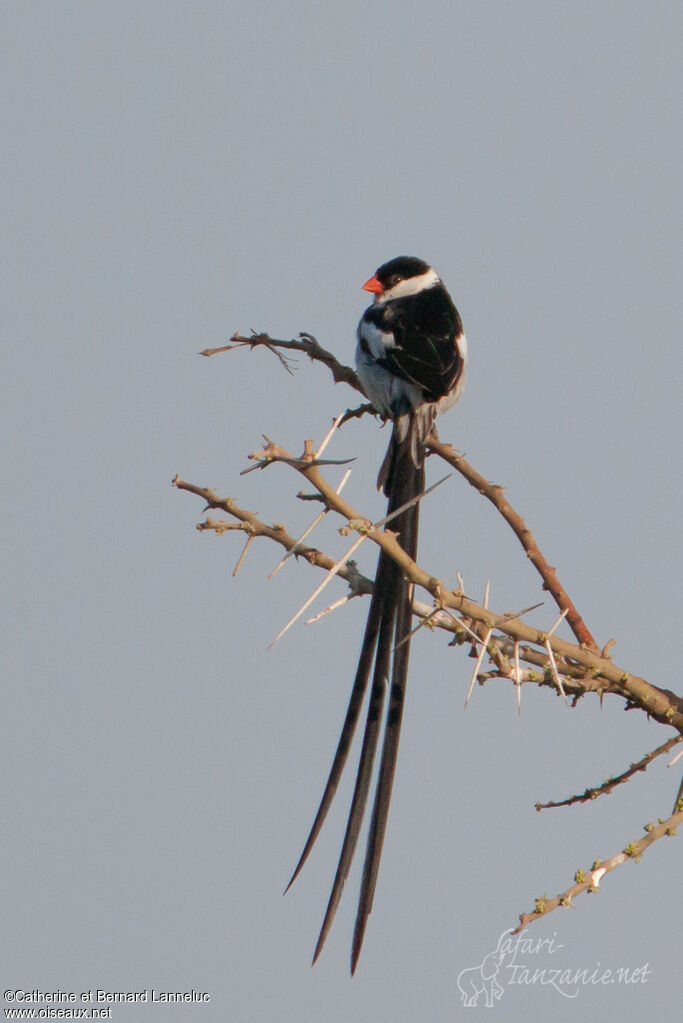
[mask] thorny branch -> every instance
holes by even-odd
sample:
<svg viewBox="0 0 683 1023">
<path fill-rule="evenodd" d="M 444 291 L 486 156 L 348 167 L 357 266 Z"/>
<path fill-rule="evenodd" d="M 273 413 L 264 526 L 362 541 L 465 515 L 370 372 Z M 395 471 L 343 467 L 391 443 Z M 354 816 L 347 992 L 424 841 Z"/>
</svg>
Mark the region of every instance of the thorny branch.
<svg viewBox="0 0 683 1023">
<path fill-rule="evenodd" d="M 453 609 L 460 612 L 468 628 L 456 620 L 451 627 L 457 638 L 465 641 L 474 633 L 481 641 L 486 637 L 486 646 L 495 661 L 498 656 L 506 657 L 505 639 L 521 644 L 520 653 L 523 659 L 538 663 L 548 675 L 552 674 L 547 653 L 548 645 L 552 650 L 560 673 L 575 682 L 572 692 L 590 691 L 614 693 L 625 698 L 630 706 L 639 707 L 658 720 L 683 730 L 683 702 L 672 693 L 655 687 L 644 679 L 628 673 L 596 650 L 577 645 L 525 624 L 517 618 L 509 618 L 481 606 L 457 590 L 450 590 L 439 579 L 425 571 L 407 555 L 392 532 L 373 527 L 370 519 L 351 506 L 321 475 L 311 442 L 307 441 L 303 455 L 297 457 L 269 440 L 263 450 L 251 454 L 250 459 L 261 469 L 280 462 L 300 472 L 320 495 L 326 507 L 342 516 L 353 530 L 362 531 L 397 562 L 411 581 L 431 594 L 438 610 Z M 215 495 L 175 478 L 175 486 L 203 495 L 210 507 L 222 507 L 231 514 L 232 499 L 225 499 L 225 505 L 216 504 Z M 320 552 L 302 554 L 312 564 L 319 564 Z M 240 519 L 255 525 L 253 515 L 241 509 Z M 334 559 L 326 559 L 328 569 L 335 564 Z M 514 677 L 511 664 L 508 677 Z M 542 647 L 543 652 L 527 648 Z M 263 527 L 271 531 L 276 527 Z"/>
<path fill-rule="evenodd" d="M 598 892 L 601 880 L 605 875 L 629 860 L 639 861 L 644 852 L 656 841 L 662 837 L 675 835 L 677 827 L 683 822 L 683 807 L 679 807 L 668 819 L 659 821 L 656 825 L 651 823 L 645 826 L 646 836 L 630 843 L 620 852 L 606 860 L 596 860 L 588 872 L 580 869 L 575 874 L 575 884 L 552 899 L 544 895 L 536 898 L 533 912 L 520 914 L 520 924 L 511 934 L 520 933 L 527 925 L 557 909 L 570 907 L 577 896 L 585 892 L 592 893 Z"/>
<path fill-rule="evenodd" d="M 432 453 L 437 454 L 456 469 L 475 489 L 492 503 L 512 528 L 526 552 L 528 557 L 543 579 L 543 588 L 551 593 L 559 608 L 567 611 L 566 619 L 578 641 L 597 650 L 597 644 L 565 590 L 560 583 L 555 568 L 549 565 L 522 517 L 514 510 L 505 497 L 502 486 L 489 482 L 480 474 L 449 444 L 441 443 L 433 434 L 428 440 L 429 449 Z"/>
<path fill-rule="evenodd" d="M 490 483 L 469 464 L 450 444 L 442 443 L 434 431 L 427 441 L 429 452 L 439 456 L 458 471 L 477 491 L 487 497 L 510 525 L 526 552 L 529 559 L 542 577 L 544 589 L 550 593 L 561 610 L 567 610 L 567 621 L 579 642 L 597 650 L 597 644 L 571 600 L 559 581 L 556 571 L 547 561 L 540 550 L 533 535 L 520 515 L 514 510 L 505 497 L 502 486 Z M 237 348 L 247 348 L 265 347 L 282 359 L 278 349 L 301 351 L 313 361 L 320 361 L 329 368 L 335 383 L 344 382 L 364 395 L 362 387 L 353 369 L 338 362 L 334 355 L 320 346 L 316 339 L 307 333 L 301 333 L 298 339 L 287 340 L 273 339 L 267 334 L 253 332 L 249 338 L 234 333 L 229 344 L 218 348 L 204 350 L 201 354 L 207 356 Z M 341 422 L 373 412 L 371 404 L 364 404 L 357 408 L 347 410 Z"/>
<path fill-rule="evenodd" d="M 551 634 L 560 620 L 547 633 L 522 623 L 523 611 L 516 615 L 497 615 L 484 604 L 470 600 L 461 590 L 450 590 L 406 555 L 390 529 L 375 525 L 349 505 L 320 474 L 320 466 L 337 463 L 320 460 L 309 440 L 302 455 L 296 458 L 267 438 L 264 449 L 249 456 L 254 463 L 246 472 L 281 462 L 303 475 L 317 492 L 300 498 L 320 501 L 326 513 L 332 510 L 347 521 L 340 533 L 355 532 L 382 547 L 400 566 L 409 579 L 432 595 L 432 605 L 414 599 L 413 609 L 421 624 L 453 632 L 452 644 L 476 643 L 481 647 L 471 682 L 500 678 L 513 680 L 519 697 L 522 683 L 551 686 L 570 695 L 574 703 L 588 691 L 617 694 L 626 701 L 626 709 L 639 708 L 661 723 L 673 726 L 680 732 L 617 776 L 574 797 L 535 806 L 538 810 L 592 800 L 610 791 L 647 767 L 651 761 L 683 740 L 683 699 L 617 667 L 609 654 L 612 640 L 601 650 L 524 522 L 503 495 L 503 487 L 485 480 L 451 445 L 440 441 L 435 430 L 427 440 L 428 452 L 445 460 L 497 508 L 514 532 L 570 626 L 578 642 L 574 645 Z M 292 537 L 281 524 L 266 525 L 255 513 L 237 506 L 231 498 L 219 498 L 213 491 L 175 478 L 172 485 L 202 497 L 208 509 L 219 509 L 238 521 L 228 522 L 208 518 L 196 528 L 215 532 L 242 531 L 248 536 L 233 573 L 237 572 L 254 538 L 264 537 L 284 547 L 287 553 L 346 580 L 352 597 L 372 591 L 373 582 L 362 576 L 348 554 L 340 561 Z M 597 892 L 602 877 L 631 858 L 637 860 L 658 838 L 674 834 L 683 817 L 683 782 L 671 817 L 645 827 L 646 835 L 606 861 L 596 860 L 589 871 L 577 870 L 575 884 L 554 898 L 538 897 L 533 912 L 520 915 L 520 923 L 514 934 L 556 908 L 568 906 L 582 892 Z M 264 347 L 275 354 L 287 371 L 292 374 L 292 360 L 280 351 L 299 351 L 328 367 L 334 379 L 364 393 L 353 369 L 342 364 L 311 335 L 303 332 L 293 340 L 272 339 L 268 334 L 254 332 L 247 338 L 236 333 L 227 345 L 201 352 L 206 356 L 239 348 Z M 375 410 L 365 403 L 340 416 L 336 426 Z M 489 659 L 490 669 L 479 674 L 484 655 Z M 520 667 L 520 660 L 533 667 Z"/>
<path fill-rule="evenodd" d="M 566 806 L 591 801 L 602 795 L 611 793 L 617 786 L 626 782 L 637 773 L 645 771 L 651 762 L 659 756 L 667 752 L 683 741 L 683 734 L 674 736 L 655 749 L 649 752 L 637 762 L 632 764 L 618 776 L 609 778 L 598 787 L 588 788 L 582 795 L 575 795 L 559 801 L 553 801 L 546 803 L 536 802 L 535 807 L 539 812 L 545 809 Z"/>
<path fill-rule="evenodd" d="M 281 524 L 268 525 L 259 519 L 255 513 L 240 507 L 229 497 L 218 497 L 211 488 L 200 487 L 182 480 L 177 475 L 172 481 L 172 485 L 177 488 L 199 496 L 205 501 L 207 509 L 216 509 L 231 515 L 239 521 L 235 524 L 209 518 L 197 525 L 197 531 L 212 531 L 219 535 L 230 530 L 241 530 L 251 537 L 265 537 L 276 542 L 297 557 L 303 559 L 312 565 L 328 570 L 334 566 L 334 559 L 314 548 L 298 543 Z M 372 592 L 373 583 L 359 573 L 354 563 L 350 563 L 338 573 L 352 588 L 358 595 Z"/>
<path fill-rule="evenodd" d="M 238 348 L 247 348 L 265 347 L 276 354 L 289 373 L 292 372 L 290 362 L 282 357 L 277 349 L 300 351 L 309 356 L 312 361 L 319 361 L 326 365 L 332 373 L 335 383 L 345 383 L 364 394 L 363 390 L 353 369 L 339 362 L 332 353 L 324 349 L 313 336 L 305 332 L 301 332 L 296 339 L 288 340 L 272 339 L 267 333 L 257 333 L 252 331 L 251 337 L 245 337 L 235 333 L 227 345 L 203 350 L 200 354 L 207 357 Z"/>
</svg>

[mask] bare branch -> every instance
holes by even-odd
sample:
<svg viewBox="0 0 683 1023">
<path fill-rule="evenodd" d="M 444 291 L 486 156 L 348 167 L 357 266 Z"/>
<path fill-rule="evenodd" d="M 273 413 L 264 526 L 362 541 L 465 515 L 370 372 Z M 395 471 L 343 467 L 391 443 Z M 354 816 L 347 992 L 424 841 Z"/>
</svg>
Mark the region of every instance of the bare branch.
<svg viewBox="0 0 683 1023">
<path fill-rule="evenodd" d="M 312 522 L 301 535 L 295 543 L 285 554 L 280 561 L 268 576 L 269 581 L 274 577 L 291 557 L 295 550 L 296 546 L 301 544 L 312 533 L 315 528 L 325 517 L 328 513 L 330 509 L 324 508 L 315 518 Z M 353 469 L 349 468 L 345 473 L 342 478 L 336 489 L 338 495 L 342 491 Z M 312 498 L 320 499 L 320 495 L 304 495 L 299 493 L 298 497 L 303 500 L 308 500 Z"/>
<path fill-rule="evenodd" d="M 561 611 L 567 609 L 567 621 L 579 643 L 598 650 L 597 644 L 578 611 L 559 581 L 555 568 L 551 567 L 540 550 L 533 535 L 522 518 L 503 496 L 503 487 L 489 482 L 480 474 L 449 444 L 442 443 L 434 430 L 428 439 L 428 449 L 452 465 L 475 489 L 492 502 L 516 534 L 528 556 L 542 577 L 544 589 L 551 593 Z M 318 361 L 326 365 L 331 372 L 335 383 L 345 383 L 364 395 L 363 389 L 354 371 L 349 367 L 339 362 L 332 353 L 322 348 L 312 335 L 301 332 L 298 339 L 289 340 L 273 339 L 268 334 L 252 332 L 249 338 L 235 333 L 231 339 L 231 343 L 217 348 L 204 350 L 201 354 L 207 356 L 241 347 L 253 348 L 263 346 L 276 353 L 278 349 L 302 351 L 313 361 Z M 373 411 L 372 405 L 365 404 L 354 410 L 347 410 L 342 419 L 340 425 L 351 419 Z"/>
<path fill-rule="evenodd" d="M 683 741 L 683 736 L 678 733 L 663 744 L 647 754 L 636 763 L 631 764 L 629 768 L 616 777 L 611 777 L 597 787 L 586 789 L 582 795 L 575 795 L 559 801 L 553 801 L 546 803 L 536 803 L 535 807 L 537 811 L 591 801 L 602 795 L 612 792 L 617 786 L 626 782 L 637 773 L 645 771 L 651 762 L 659 756 L 667 752 Z"/>
<path fill-rule="evenodd" d="M 367 537 L 393 559 L 410 582 L 431 594 L 431 605 L 413 599 L 413 611 L 421 620 L 417 627 L 442 628 L 454 635 L 449 646 L 474 643 L 475 666 L 467 694 L 468 700 L 476 680 L 505 679 L 513 682 L 519 710 L 523 683 L 547 686 L 575 702 L 587 692 L 618 694 L 624 701 L 626 711 L 637 707 L 662 724 L 669 724 L 680 732 L 615 778 L 561 801 L 535 805 L 537 810 L 589 801 L 612 791 L 683 740 L 683 700 L 674 693 L 631 674 L 614 664 L 611 655 L 612 639 L 601 650 L 525 522 L 504 497 L 504 488 L 483 478 L 450 444 L 442 443 L 434 430 L 427 440 L 428 452 L 443 459 L 494 505 L 512 529 L 562 614 L 547 632 L 523 623 L 521 617 L 528 612 L 497 614 L 488 607 L 488 585 L 481 605 L 466 597 L 461 579 L 459 589 L 451 590 L 407 556 L 385 519 L 375 523 L 349 505 L 340 494 L 346 477 L 336 489 L 321 475 L 321 468 L 346 462 L 320 458 L 330 438 L 343 423 L 375 411 L 371 404 L 363 404 L 337 417 L 317 452 L 308 440 L 301 455 L 295 457 L 265 436 L 266 448 L 249 456 L 254 462 L 243 474 L 280 462 L 304 476 L 316 493 L 300 495 L 302 499 L 319 501 L 323 509 L 298 541 L 280 524 L 267 525 L 255 514 L 237 506 L 231 498 L 220 498 L 212 491 L 175 478 L 173 485 L 203 498 L 209 509 L 220 509 L 236 521 L 218 521 L 208 518 L 196 528 L 217 533 L 236 531 L 248 534 L 235 568 L 236 575 L 253 540 L 260 536 L 280 544 L 287 551 L 283 563 L 291 553 L 326 571 L 326 577 L 281 633 L 296 621 L 336 573 L 348 583 L 349 592 L 308 621 L 317 620 L 361 593 L 371 592 L 373 583 L 361 575 L 350 557 Z M 589 871 L 577 871 L 574 884 L 555 898 L 539 897 L 532 912 L 521 915 L 516 934 L 530 923 L 561 906 L 566 907 L 582 892 L 597 892 L 603 877 L 629 859 L 638 860 L 653 842 L 666 835 L 673 835 L 683 819 L 683 781 L 671 817 L 645 827 L 646 835 L 606 861 L 596 861 Z M 300 352 L 327 366 L 335 382 L 343 383 L 364 394 L 354 370 L 341 363 L 310 334 L 300 333 L 296 339 L 281 340 L 253 331 L 249 337 L 235 334 L 227 345 L 202 352 L 206 356 L 239 348 L 265 348 L 278 358 L 286 371 L 292 375 L 294 361 L 283 352 Z M 302 544 L 314 525 L 332 510 L 346 521 L 340 533 L 358 532 L 360 536 L 340 559 Z M 553 634 L 565 617 L 578 643 L 571 643 Z"/>
<path fill-rule="evenodd" d="M 208 357 L 218 353 L 246 347 L 252 350 L 257 347 L 264 347 L 276 354 L 284 364 L 288 372 L 292 372 L 287 360 L 282 357 L 277 349 L 301 351 L 313 361 L 323 362 L 332 373 L 335 383 L 345 383 L 364 394 L 363 390 L 353 369 L 339 362 L 332 353 L 324 349 L 313 336 L 305 332 L 300 332 L 298 339 L 285 340 L 272 338 L 267 334 L 252 331 L 251 336 L 246 337 L 236 333 L 231 337 L 229 345 L 204 350 L 198 354 Z"/>
<path fill-rule="evenodd" d="M 567 612 L 567 621 L 579 642 L 595 649 L 599 648 L 597 644 L 569 596 L 561 585 L 557 576 L 556 569 L 549 565 L 541 551 L 531 531 L 522 518 L 512 507 L 504 496 L 504 487 L 490 483 L 480 474 L 449 444 L 440 442 L 434 431 L 428 439 L 428 448 L 455 468 L 480 493 L 491 501 L 511 527 L 520 541 L 530 560 L 543 579 L 543 588 L 550 592 L 560 609 Z"/>
<path fill-rule="evenodd" d="M 327 585 L 340 571 L 344 567 L 351 557 L 367 537 L 367 533 L 364 533 L 358 537 L 347 551 L 330 569 L 324 579 L 272 641 L 269 645 L 269 649 L 273 647 L 308 608 Z"/>
<path fill-rule="evenodd" d="M 330 570 L 323 581 L 307 599 L 271 643 L 270 647 L 274 646 L 312 603 L 332 579 L 347 562 L 366 537 L 398 516 L 444 482 L 446 477 L 439 481 L 377 522 L 367 526 L 358 527 L 361 533 L 360 537 L 356 539 L 347 552 L 335 564 Z M 338 487 L 334 493 L 338 495 L 342 489 Z M 317 466 L 321 464 L 318 459 L 313 463 Z M 283 459 L 293 464 L 291 460 Z"/>
<path fill-rule="evenodd" d="M 549 639 L 555 658 L 562 661 L 557 668 L 564 674 L 566 668 L 582 665 L 586 674 L 601 679 L 602 684 L 591 688 L 618 693 L 632 705 L 641 707 L 658 720 L 683 730 L 683 700 L 667 690 L 659 689 L 640 677 L 631 675 L 600 654 L 595 647 L 588 649 L 554 636 Z M 430 592 L 441 606 L 455 608 L 467 618 L 472 618 L 486 628 L 496 628 L 513 640 L 544 646 L 548 637 L 545 633 L 515 620 L 506 620 L 482 608 L 459 592 L 449 590 L 436 578 L 423 571 L 406 553 L 391 533 L 374 530 L 370 538 L 385 550 L 399 565 L 412 582 Z M 296 459 L 283 449 L 273 445 L 268 450 L 274 455 L 282 456 L 318 490 L 328 507 L 336 511 L 350 522 L 367 521 L 339 495 L 334 490 L 321 475 L 318 468 L 304 457 Z M 521 654 L 526 657 L 526 647 Z M 585 688 L 591 689 L 590 681 Z"/>
<path fill-rule="evenodd" d="M 565 908 L 570 907 L 577 896 L 585 892 L 596 893 L 604 876 L 629 860 L 639 861 L 644 852 L 656 841 L 662 837 L 675 835 L 677 827 L 683 822 L 683 808 L 679 807 L 667 820 L 645 826 L 647 834 L 644 838 L 630 843 L 619 853 L 604 861 L 596 860 L 588 871 L 578 870 L 575 876 L 575 884 L 554 898 L 541 896 L 535 900 L 535 908 L 531 913 L 521 913 L 519 925 L 511 934 L 518 933 L 531 923 L 560 907 Z"/>
<path fill-rule="evenodd" d="M 314 548 L 302 545 L 288 533 L 284 526 L 278 524 L 270 526 L 260 520 L 256 514 L 240 507 L 229 497 L 219 498 L 211 488 L 200 487 L 182 480 L 176 475 L 171 484 L 178 489 L 197 495 L 205 501 L 207 508 L 218 509 L 238 519 L 239 523 L 214 522 L 210 519 L 204 524 L 199 524 L 197 528 L 201 531 L 209 529 L 219 534 L 225 531 L 238 529 L 251 534 L 255 537 L 263 537 L 272 540 L 294 554 L 297 558 L 302 558 L 312 565 L 327 571 L 335 564 L 334 559 Z M 338 575 L 352 586 L 356 593 L 365 592 L 372 593 L 372 581 L 361 576 L 354 564 L 349 564 L 339 571 Z"/>
<path fill-rule="evenodd" d="M 551 644 L 557 670 L 562 676 L 580 679 L 580 687 L 574 694 L 579 697 L 583 691 L 611 692 L 623 696 L 629 706 L 639 707 L 658 720 L 683 731 L 683 701 L 670 691 L 657 688 L 644 679 L 626 672 L 596 650 L 573 644 L 515 620 L 496 615 L 472 601 L 459 591 L 449 591 L 442 582 L 419 567 L 406 553 L 390 531 L 375 529 L 369 534 L 371 539 L 385 550 L 397 563 L 412 582 L 431 593 L 438 607 L 455 609 L 466 619 L 478 624 L 482 629 L 480 640 L 488 629 L 495 629 L 511 640 L 530 645 L 519 648 L 523 659 L 542 665 L 543 672 L 538 681 L 544 682 L 546 675 L 556 684 L 548 660 L 546 641 Z M 365 523 L 369 526 L 369 520 L 349 505 L 322 476 L 316 463 L 312 442 L 305 442 L 303 455 L 297 458 L 266 438 L 269 442 L 264 450 L 251 456 L 262 461 L 280 460 L 303 475 L 320 494 L 327 508 L 335 511 L 352 524 Z M 230 499 L 219 500 L 212 492 L 175 480 L 175 485 L 194 492 L 205 498 L 210 507 L 220 507 L 239 518 Z M 303 554 L 308 560 L 323 567 L 319 552 L 314 555 Z M 327 572 L 336 565 L 337 561 L 326 559 Z M 272 526 L 270 537 L 283 543 Z M 539 655 L 534 646 L 544 646 L 544 655 Z M 287 536 L 287 547 L 297 541 Z M 264 525 L 253 515 L 253 524 Z M 511 668 L 506 677 L 513 677 Z M 450 629 L 457 634 L 457 627 Z M 339 574 L 344 577 L 343 567 Z M 241 520 L 251 522 L 249 517 Z"/>
<path fill-rule="evenodd" d="M 371 403 L 364 403 L 355 408 L 346 410 L 340 421 L 340 426 L 355 418 L 362 418 L 365 414 L 378 415 Z"/>
</svg>

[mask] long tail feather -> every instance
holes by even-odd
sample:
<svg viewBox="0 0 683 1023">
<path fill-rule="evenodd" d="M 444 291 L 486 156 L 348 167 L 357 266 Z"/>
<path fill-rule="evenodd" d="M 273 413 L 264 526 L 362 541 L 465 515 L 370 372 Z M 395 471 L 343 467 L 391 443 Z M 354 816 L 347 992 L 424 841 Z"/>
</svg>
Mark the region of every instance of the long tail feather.
<svg viewBox="0 0 683 1023">
<path fill-rule="evenodd" d="M 372 769 L 380 733 L 382 712 L 389 669 L 395 614 L 395 608 L 384 602 L 376 655 L 374 672 L 356 781 L 344 839 L 337 869 L 330 897 L 313 958 L 313 964 L 321 952 L 339 903 L 345 881 L 351 865 L 362 824 L 372 776 Z M 390 596 L 395 592 L 397 570 L 395 563 L 382 554 L 379 559 L 388 562 L 380 566 L 385 595 Z"/>
<path fill-rule="evenodd" d="M 376 585 L 372 598 L 356 674 L 336 751 L 320 804 L 300 858 L 284 892 L 289 890 L 304 865 L 322 827 L 337 789 L 345 765 L 360 713 L 373 661 L 380 626 L 382 619 L 384 599 L 380 587 Z M 378 569 L 377 579 L 381 575 Z"/>
<path fill-rule="evenodd" d="M 384 840 L 395 771 L 407 680 L 410 644 L 409 638 L 412 616 L 412 587 L 399 571 L 396 586 L 394 645 L 389 702 L 382 751 L 381 762 L 369 832 L 351 953 L 351 974 L 355 972 L 372 906 Z M 414 465 L 410 450 L 410 438 L 407 438 L 407 451 L 400 449 L 396 453 L 390 500 L 397 508 L 424 489 L 424 469 Z M 399 517 L 397 530 L 403 547 L 413 560 L 417 557 L 417 546 L 419 505 L 415 504 Z"/>
<path fill-rule="evenodd" d="M 371 785 L 373 765 L 381 731 L 381 720 L 387 686 L 391 682 L 380 764 L 366 851 L 351 957 L 351 973 L 355 970 L 374 896 L 393 783 L 405 694 L 408 667 L 412 588 L 394 561 L 381 551 L 358 665 L 337 748 L 319 807 L 301 856 L 285 891 L 289 889 L 301 870 L 321 829 L 337 789 L 355 732 L 374 661 L 373 677 L 355 786 L 340 856 L 330 896 L 313 957 L 314 964 L 321 952 L 334 918 L 357 845 Z M 424 491 L 424 472 L 421 456 L 416 465 L 414 432 L 418 425 L 413 421 L 399 439 L 395 431 L 380 474 L 381 482 L 388 497 L 388 516 Z M 412 558 L 416 559 L 419 503 L 415 503 L 391 520 L 388 527 L 398 533 L 401 545 Z"/>
</svg>

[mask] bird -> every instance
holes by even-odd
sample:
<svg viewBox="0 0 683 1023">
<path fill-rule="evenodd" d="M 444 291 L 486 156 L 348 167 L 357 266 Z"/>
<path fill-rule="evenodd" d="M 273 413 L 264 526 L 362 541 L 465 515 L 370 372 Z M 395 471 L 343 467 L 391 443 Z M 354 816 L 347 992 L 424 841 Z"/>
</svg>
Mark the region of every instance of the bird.
<svg viewBox="0 0 683 1023">
<path fill-rule="evenodd" d="M 416 560 L 419 507 L 419 496 L 424 492 L 424 446 L 439 414 L 458 402 L 466 382 L 467 342 L 460 316 L 438 273 L 426 262 L 416 257 L 399 256 L 381 265 L 361 287 L 373 295 L 373 302 L 364 312 L 357 327 L 356 370 L 360 382 L 375 411 L 393 426 L 391 439 L 378 476 L 378 486 L 388 499 L 387 524 L 411 559 Z M 370 792 L 374 763 L 384 721 L 382 744 L 351 950 L 351 975 L 355 973 L 375 892 L 394 777 L 408 673 L 412 611 L 412 586 L 395 561 L 381 548 L 357 669 L 337 748 L 314 822 L 286 890 L 290 888 L 306 861 L 325 820 L 343 772 L 371 677 L 365 726 L 352 801 L 335 877 L 313 957 L 314 965 L 329 933 L 356 850 Z"/>
</svg>

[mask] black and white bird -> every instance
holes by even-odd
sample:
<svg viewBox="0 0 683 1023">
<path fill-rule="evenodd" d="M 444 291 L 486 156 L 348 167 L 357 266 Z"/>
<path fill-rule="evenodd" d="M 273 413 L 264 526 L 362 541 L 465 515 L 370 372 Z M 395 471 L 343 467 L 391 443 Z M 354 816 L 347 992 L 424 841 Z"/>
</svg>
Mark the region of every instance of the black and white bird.
<svg viewBox="0 0 683 1023">
<path fill-rule="evenodd" d="M 382 265 L 362 287 L 374 295 L 374 302 L 362 315 L 357 332 L 356 367 L 361 384 L 377 412 L 393 423 L 392 437 L 377 480 L 388 498 L 388 517 L 424 491 L 424 447 L 438 414 L 455 404 L 464 390 L 467 344 L 460 316 L 439 276 L 426 262 L 414 257 L 400 256 Z M 335 879 L 313 958 L 315 963 L 329 932 L 354 855 L 371 786 L 373 764 L 380 737 L 383 710 L 388 697 L 381 754 L 352 946 L 351 973 L 355 971 L 372 905 L 383 844 L 394 775 L 406 687 L 410 643 L 412 587 L 394 560 L 381 551 L 356 675 L 335 756 L 316 817 L 288 888 L 301 870 L 320 831 L 336 791 L 347 758 L 371 675 L 372 679 L 358 770 L 348 821 Z M 419 502 L 415 502 L 387 523 L 408 555 L 416 560 Z"/>
</svg>

